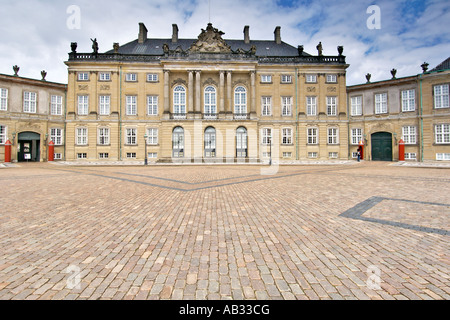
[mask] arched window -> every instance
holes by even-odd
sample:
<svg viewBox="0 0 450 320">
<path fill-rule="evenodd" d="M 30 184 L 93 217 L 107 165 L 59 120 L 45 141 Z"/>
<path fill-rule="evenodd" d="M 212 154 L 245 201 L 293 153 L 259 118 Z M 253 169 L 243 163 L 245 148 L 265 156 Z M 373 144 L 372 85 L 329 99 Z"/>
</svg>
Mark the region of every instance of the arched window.
<svg viewBox="0 0 450 320">
<path fill-rule="evenodd" d="M 242 86 L 237 86 L 234 92 L 234 111 L 235 115 L 246 116 L 247 112 L 247 94 L 246 89 Z"/>
<path fill-rule="evenodd" d="M 211 86 L 207 86 L 204 91 L 204 114 L 207 115 L 214 116 L 217 112 L 217 106 L 216 91 L 215 87 Z"/>
<path fill-rule="evenodd" d="M 209 127 L 205 129 L 204 139 L 205 158 L 215 157 L 216 155 L 216 132 L 215 128 L 211 127 Z"/>
<path fill-rule="evenodd" d="M 247 129 L 244 127 L 238 127 L 236 131 L 236 157 L 239 158 L 243 158 L 247 157 L 247 149 L 248 151 L 247 144 Z"/>
<path fill-rule="evenodd" d="M 185 115 L 186 113 L 186 90 L 183 86 L 179 85 L 174 88 L 173 95 L 173 113 L 176 115 Z"/>
<path fill-rule="evenodd" d="M 184 129 L 181 127 L 175 127 L 173 130 L 172 138 L 173 150 L 173 157 L 175 158 L 184 157 Z"/>
</svg>

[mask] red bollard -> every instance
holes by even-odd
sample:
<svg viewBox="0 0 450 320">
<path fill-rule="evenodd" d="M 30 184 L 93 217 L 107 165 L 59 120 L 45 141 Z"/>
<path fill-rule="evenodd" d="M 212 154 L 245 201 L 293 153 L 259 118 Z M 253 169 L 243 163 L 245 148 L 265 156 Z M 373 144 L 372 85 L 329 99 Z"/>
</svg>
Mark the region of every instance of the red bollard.
<svg viewBox="0 0 450 320">
<path fill-rule="evenodd" d="M 363 160 L 364 158 L 364 142 L 361 140 L 359 143 L 359 147 L 358 147 L 360 151 L 360 159 Z"/>
<path fill-rule="evenodd" d="M 10 140 L 7 140 L 5 143 L 5 161 L 3 162 L 8 163 L 12 162 L 11 161 L 11 148 L 12 144 L 11 144 Z"/>
<path fill-rule="evenodd" d="M 405 159 L 405 144 L 403 140 L 404 139 L 400 139 L 399 144 L 399 161 L 404 161 Z"/>
<path fill-rule="evenodd" d="M 51 139 L 50 142 L 48 144 L 48 161 L 54 161 L 54 143 Z"/>
</svg>

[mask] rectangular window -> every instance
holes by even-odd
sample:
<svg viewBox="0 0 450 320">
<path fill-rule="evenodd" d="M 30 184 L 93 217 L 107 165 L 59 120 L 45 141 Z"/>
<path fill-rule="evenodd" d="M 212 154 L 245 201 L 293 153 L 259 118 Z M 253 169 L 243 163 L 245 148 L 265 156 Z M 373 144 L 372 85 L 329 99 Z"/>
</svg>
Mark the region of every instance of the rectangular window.
<svg viewBox="0 0 450 320">
<path fill-rule="evenodd" d="M 306 97 L 307 101 L 307 115 L 316 115 L 317 113 L 317 97 L 315 96 L 310 96 Z"/>
<path fill-rule="evenodd" d="M 328 144 L 337 144 L 339 143 L 338 130 L 337 128 L 328 128 Z"/>
<path fill-rule="evenodd" d="M 136 145 L 137 143 L 137 129 L 135 128 L 127 128 L 126 131 L 126 143 L 129 145 Z"/>
<path fill-rule="evenodd" d="M 87 72 L 80 72 L 76 75 L 78 75 L 78 81 L 88 81 L 89 79 L 89 73 Z"/>
<path fill-rule="evenodd" d="M 282 131 L 282 144 L 292 144 L 292 129 L 290 128 L 283 128 Z"/>
<path fill-rule="evenodd" d="M 306 76 L 306 82 L 309 83 L 316 83 L 317 81 L 317 77 L 318 76 L 309 74 L 307 75 Z"/>
<path fill-rule="evenodd" d="M 282 103 L 282 116 L 291 116 L 292 114 L 292 101 L 293 101 L 292 97 L 281 97 Z"/>
<path fill-rule="evenodd" d="M 351 131 L 351 143 L 354 145 L 358 145 L 361 140 L 362 142 L 362 129 L 360 128 L 352 128 Z"/>
<path fill-rule="evenodd" d="M 62 154 L 60 153 L 54 153 L 54 160 L 62 160 Z"/>
<path fill-rule="evenodd" d="M 436 144 L 446 144 L 450 143 L 450 124 L 441 124 L 435 126 L 435 138 Z"/>
<path fill-rule="evenodd" d="M 317 158 L 318 154 L 317 152 L 308 152 L 308 158 Z"/>
<path fill-rule="evenodd" d="M 77 153 L 77 159 L 86 159 L 87 157 L 87 153 Z"/>
<path fill-rule="evenodd" d="M 262 144 L 265 145 L 269 145 L 271 142 L 272 137 L 272 133 L 271 128 L 263 128 L 262 131 Z"/>
<path fill-rule="evenodd" d="M 157 145 L 158 143 L 158 129 L 156 128 L 148 128 L 147 131 L 147 144 L 150 145 Z"/>
<path fill-rule="evenodd" d="M 283 158 L 291 158 L 292 156 L 292 152 L 283 152 L 282 154 Z"/>
<path fill-rule="evenodd" d="M 6 111 L 8 107 L 8 89 L 0 88 L 0 110 L 2 111 Z"/>
<path fill-rule="evenodd" d="M 62 96 L 55 95 L 51 95 L 51 115 L 62 115 Z"/>
<path fill-rule="evenodd" d="M 307 131 L 307 143 L 310 144 L 317 144 L 318 142 L 318 134 L 317 136 L 318 129 L 316 128 L 308 128 Z"/>
<path fill-rule="evenodd" d="M 148 158 L 151 159 L 156 159 L 157 157 L 157 153 L 155 152 L 149 152 L 148 154 Z"/>
<path fill-rule="evenodd" d="M 434 86 L 434 105 L 436 109 L 439 108 L 448 108 L 449 106 L 449 86 L 450 85 L 447 84 L 443 85 L 438 85 Z"/>
<path fill-rule="evenodd" d="M 50 138 L 52 142 L 56 145 L 62 145 L 62 129 L 58 128 L 51 128 L 50 133 Z"/>
<path fill-rule="evenodd" d="M 109 145 L 110 143 L 110 132 L 109 128 L 98 128 L 98 144 L 101 145 Z"/>
<path fill-rule="evenodd" d="M 337 159 L 338 157 L 338 152 L 329 152 L 329 158 L 332 159 Z"/>
<path fill-rule="evenodd" d="M 86 115 L 88 114 L 89 102 L 89 96 L 78 96 L 78 115 Z"/>
<path fill-rule="evenodd" d="M 358 116 L 362 115 L 362 96 L 354 96 L 356 97 L 351 97 L 351 115 L 354 116 Z"/>
<path fill-rule="evenodd" d="M 158 115 L 158 96 L 150 95 L 148 96 L 147 97 L 147 114 L 150 115 Z"/>
<path fill-rule="evenodd" d="M 262 115 L 265 116 L 270 116 L 271 114 L 271 108 L 272 110 L 271 101 L 271 97 L 262 97 Z"/>
<path fill-rule="evenodd" d="M 272 81 L 272 76 L 270 75 L 261 75 L 261 83 L 271 83 Z"/>
<path fill-rule="evenodd" d="M 129 152 L 131 153 L 127 153 L 126 156 L 128 159 L 135 159 L 136 157 L 136 153 L 134 152 Z"/>
<path fill-rule="evenodd" d="M 353 159 L 357 159 L 358 155 L 358 152 L 352 152 L 352 157 Z"/>
<path fill-rule="evenodd" d="M 329 74 L 327 75 L 326 76 L 326 82 L 329 83 L 337 83 L 337 75 L 333 74 Z"/>
<path fill-rule="evenodd" d="M 387 113 L 387 93 L 382 93 L 380 94 L 375 94 L 375 113 L 378 114 L 382 114 Z"/>
<path fill-rule="evenodd" d="M 292 76 L 290 75 L 281 75 L 281 83 L 292 83 Z"/>
<path fill-rule="evenodd" d="M 401 92 L 402 98 L 402 112 L 414 111 L 415 109 L 415 90 L 413 89 L 409 90 L 405 90 Z"/>
<path fill-rule="evenodd" d="M 108 159 L 109 157 L 109 153 L 99 153 L 99 159 Z"/>
<path fill-rule="evenodd" d="M 111 74 L 106 72 L 101 72 L 99 75 L 99 81 L 110 81 L 111 79 Z"/>
<path fill-rule="evenodd" d="M 436 160 L 441 161 L 450 160 L 450 153 L 436 153 Z"/>
<path fill-rule="evenodd" d="M 0 125 L 0 144 L 5 144 L 7 139 L 7 127 L 2 125 Z"/>
<path fill-rule="evenodd" d="M 137 96 L 126 96 L 126 115 L 137 115 Z"/>
<path fill-rule="evenodd" d="M 416 160 L 417 158 L 417 157 L 416 153 L 405 153 L 405 160 Z"/>
<path fill-rule="evenodd" d="M 327 99 L 327 115 L 330 116 L 336 116 L 337 114 L 337 97 L 333 96 L 328 96 Z"/>
<path fill-rule="evenodd" d="M 81 127 L 76 129 L 76 144 L 79 145 L 87 145 L 88 141 L 88 129 L 83 127 Z"/>
<path fill-rule="evenodd" d="M 126 81 L 132 82 L 136 82 L 137 80 L 137 74 L 135 73 L 127 73 L 126 76 Z"/>
<path fill-rule="evenodd" d="M 147 82 L 158 82 L 158 74 L 149 73 L 148 75 L 147 73 Z"/>
<path fill-rule="evenodd" d="M 414 126 L 404 126 L 402 129 L 402 136 L 405 144 L 416 144 L 416 127 Z"/>
<path fill-rule="evenodd" d="M 99 98 L 99 114 L 102 115 L 109 115 L 110 113 L 110 96 L 108 95 L 101 95 Z"/>
<path fill-rule="evenodd" d="M 28 92 L 26 91 L 24 92 L 23 107 L 23 111 L 27 113 L 36 113 L 36 97 L 37 97 L 36 93 L 32 92 Z"/>
</svg>

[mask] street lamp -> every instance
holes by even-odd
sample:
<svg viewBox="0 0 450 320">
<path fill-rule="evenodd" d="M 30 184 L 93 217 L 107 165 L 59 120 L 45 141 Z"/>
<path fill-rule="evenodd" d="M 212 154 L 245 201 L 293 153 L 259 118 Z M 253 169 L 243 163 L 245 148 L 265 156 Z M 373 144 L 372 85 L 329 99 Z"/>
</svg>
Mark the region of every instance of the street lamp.
<svg viewBox="0 0 450 320">
<path fill-rule="evenodd" d="M 146 133 L 144 136 L 145 152 L 144 165 L 148 165 L 148 161 L 147 146 L 147 137 L 148 137 Z"/>
</svg>

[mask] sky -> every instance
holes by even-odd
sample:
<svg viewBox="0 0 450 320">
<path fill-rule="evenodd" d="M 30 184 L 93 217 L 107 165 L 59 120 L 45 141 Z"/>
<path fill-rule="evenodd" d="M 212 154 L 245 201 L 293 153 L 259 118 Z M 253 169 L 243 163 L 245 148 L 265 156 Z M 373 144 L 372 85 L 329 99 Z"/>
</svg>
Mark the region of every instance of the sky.
<svg viewBox="0 0 450 320">
<path fill-rule="evenodd" d="M 450 56 L 450 0 L 357 0 L 131 0 L 123 1 L 109 0 L 0 0 L 0 74 L 14 74 L 12 66 L 20 66 L 19 76 L 40 79 L 41 69 L 47 72 L 46 81 L 67 83 L 67 67 L 64 63 L 68 58 L 71 42 L 78 42 L 78 52 L 92 52 L 92 39 L 97 38 L 100 53 L 111 50 L 114 42 L 124 44 L 137 39 L 140 21 L 146 25 L 149 38 L 171 38 L 173 23 L 178 24 L 180 38 L 196 38 L 208 22 L 225 33 L 223 39 L 243 39 L 243 26 L 250 26 L 250 40 L 273 40 L 275 26 L 281 26 L 281 40 L 293 46 L 303 45 L 306 52 L 317 56 L 316 45 L 321 41 L 324 55 L 337 55 L 337 46 L 342 45 L 349 66 L 347 70 L 347 85 L 365 83 L 365 74 L 370 72 L 372 82 L 391 79 L 390 69 L 397 68 L 397 78 L 421 73 L 421 64 L 427 61 L 432 69 Z"/>
</svg>

